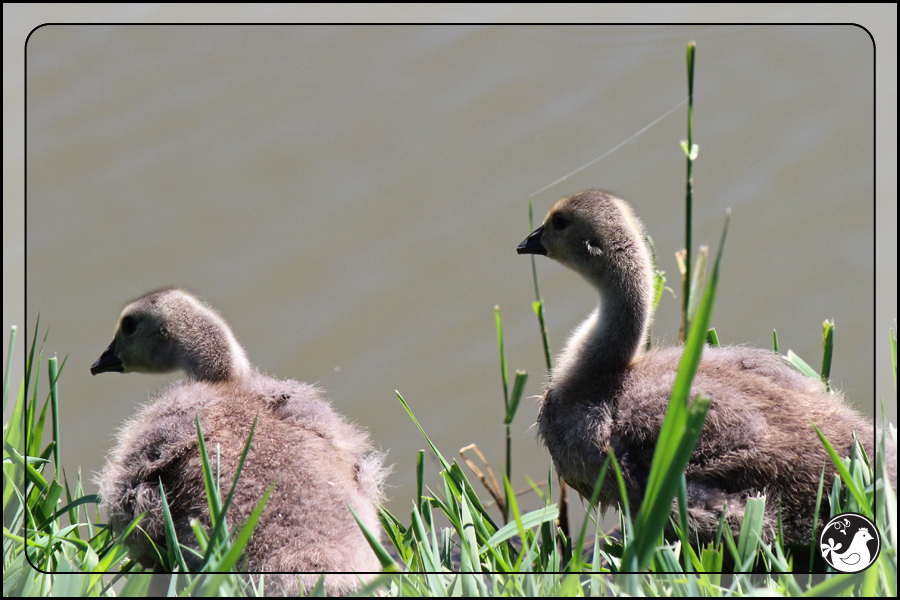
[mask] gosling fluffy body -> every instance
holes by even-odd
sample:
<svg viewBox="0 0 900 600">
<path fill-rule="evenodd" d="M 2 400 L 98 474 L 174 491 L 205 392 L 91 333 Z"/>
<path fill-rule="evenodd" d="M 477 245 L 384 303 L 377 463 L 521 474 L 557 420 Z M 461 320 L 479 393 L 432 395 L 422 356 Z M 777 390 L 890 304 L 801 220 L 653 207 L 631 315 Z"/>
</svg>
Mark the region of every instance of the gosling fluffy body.
<svg viewBox="0 0 900 600">
<path fill-rule="evenodd" d="M 537 429 L 564 480 L 588 499 L 611 448 L 622 469 L 631 510 L 636 511 L 642 501 L 657 440 L 683 349 L 676 347 L 643 351 L 652 316 L 653 264 L 640 221 L 624 201 L 600 190 L 592 190 L 559 200 L 549 212 L 543 224 L 518 246 L 518 253 L 543 254 L 578 272 L 601 294 L 599 307 L 574 331 L 559 359 L 541 401 Z M 816 424 L 843 457 L 851 453 L 854 431 L 870 458 L 874 458 L 874 431 L 871 423 L 844 404 L 840 394 L 826 392 L 822 384 L 801 374 L 774 352 L 737 346 L 705 347 L 690 395 L 702 392 L 713 399 L 699 443 L 686 469 L 689 525 L 703 543 L 714 539 L 723 509 L 732 534 L 738 535 L 748 497 L 766 493 L 764 541 L 774 540 L 780 497 L 784 538 L 789 544 L 808 544 L 812 538 L 815 498 L 823 465 L 826 470 L 826 485 L 835 477 L 831 461 L 810 423 Z M 600 491 L 601 507 L 621 503 L 621 498 L 611 470 Z M 889 443 L 888 467 L 896 490 L 896 447 Z"/>
<path fill-rule="evenodd" d="M 242 558 L 247 572 L 301 572 L 297 575 L 266 576 L 266 593 L 291 596 L 312 588 L 322 572 L 337 572 L 325 578 L 328 594 L 345 594 L 359 587 L 358 573 L 376 573 L 382 569 L 348 508 L 349 504 L 373 533 L 381 530 L 377 512 L 385 476 L 382 454 L 374 452 L 365 434 L 330 407 L 315 386 L 295 381 L 274 379 L 254 369 L 224 320 L 210 307 L 185 291 L 172 289 L 151 293 L 127 305 L 120 316 L 114 340 L 92 368 L 92 373 L 186 371 L 187 377 L 168 386 L 148 402 L 120 432 L 118 442 L 99 478 L 102 503 L 117 534 L 143 512 L 147 513 L 140 525 L 156 544 L 166 543 L 159 481 L 163 484 L 180 543 L 196 543 L 189 521 L 197 517 L 207 529 L 211 526 L 198 446 L 195 420 L 198 414 L 211 457 L 220 452 L 219 473 L 226 495 L 254 420 L 259 420 L 228 516 L 231 528 L 244 523 L 268 487 L 274 482 L 275 487 Z M 146 565 L 152 565 L 150 542 L 140 531 L 126 540 L 132 555 Z M 187 552 L 190 567 L 198 566 Z"/>
</svg>

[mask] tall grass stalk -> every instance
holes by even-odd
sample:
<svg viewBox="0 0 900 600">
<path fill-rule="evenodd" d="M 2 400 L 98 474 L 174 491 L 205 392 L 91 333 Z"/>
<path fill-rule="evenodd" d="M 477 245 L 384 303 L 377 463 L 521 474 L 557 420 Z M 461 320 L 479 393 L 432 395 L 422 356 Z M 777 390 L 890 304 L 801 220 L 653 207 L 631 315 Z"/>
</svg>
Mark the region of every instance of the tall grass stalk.
<svg viewBox="0 0 900 600">
<path fill-rule="evenodd" d="M 512 476 L 511 458 L 512 454 L 512 444 L 511 425 L 524 392 L 527 376 L 526 372 L 517 370 L 516 373 L 511 397 L 508 388 L 508 379 L 502 327 L 499 306 L 495 306 L 495 318 L 500 359 L 505 411 L 504 416 L 504 422 L 506 437 L 506 449 L 505 476 L 506 480 L 511 480 Z M 504 523 L 508 522 L 509 516 L 509 505 L 511 501 L 509 494 L 504 491 L 504 501 L 499 504 L 503 517 Z M 493 494 L 499 499 L 501 495 L 497 489 Z"/>
<path fill-rule="evenodd" d="M 694 63 L 696 48 L 696 43 L 692 41 L 687 47 L 688 107 L 688 124 L 687 140 L 681 143 L 686 157 L 686 165 L 687 175 L 686 179 L 685 256 L 683 275 L 682 298 L 682 310 L 683 316 L 681 341 L 688 336 L 692 318 L 689 311 L 690 307 L 690 298 L 692 247 L 692 215 L 693 193 L 692 165 L 698 154 L 698 146 L 693 143 L 693 99 Z"/>
</svg>

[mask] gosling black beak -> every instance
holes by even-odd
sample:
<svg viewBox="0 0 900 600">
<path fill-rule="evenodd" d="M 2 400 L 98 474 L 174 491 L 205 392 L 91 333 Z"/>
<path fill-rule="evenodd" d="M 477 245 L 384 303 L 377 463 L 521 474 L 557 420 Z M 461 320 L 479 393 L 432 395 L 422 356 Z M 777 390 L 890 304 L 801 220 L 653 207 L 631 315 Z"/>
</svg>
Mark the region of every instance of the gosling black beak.
<svg viewBox="0 0 900 600">
<path fill-rule="evenodd" d="M 101 356 L 91 367 L 91 374 L 95 375 L 106 372 L 123 372 L 124 368 L 122 361 L 115 353 L 116 347 L 115 338 L 107 349 L 103 352 Z"/>
<path fill-rule="evenodd" d="M 540 241 L 545 227 L 541 225 L 526 238 L 517 248 L 518 254 L 534 254 L 547 255 L 547 250 Z"/>
</svg>

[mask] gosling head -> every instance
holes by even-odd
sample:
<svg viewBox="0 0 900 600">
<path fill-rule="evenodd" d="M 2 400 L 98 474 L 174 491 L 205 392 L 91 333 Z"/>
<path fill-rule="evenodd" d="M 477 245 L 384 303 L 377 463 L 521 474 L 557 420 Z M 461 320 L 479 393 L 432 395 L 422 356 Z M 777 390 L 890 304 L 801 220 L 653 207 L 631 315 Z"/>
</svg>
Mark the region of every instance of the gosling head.
<svg viewBox="0 0 900 600">
<path fill-rule="evenodd" d="M 120 315 L 113 341 L 91 368 L 92 375 L 107 372 L 127 373 L 131 372 L 160 373 L 182 370 L 193 378 L 209 381 L 220 381 L 238 379 L 248 372 L 250 367 L 245 354 L 226 323 L 214 310 L 189 293 L 179 289 L 167 289 L 148 294 L 128 304 Z"/>
<path fill-rule="evenodd" d="M 652 269 L 652 259 L 645 243 L 642 225 L 624 201 L 600 190 L 590 190 L 558 200 L 547 214 L 543 224 L 528 236 L 517 248 L 518 254 L 538 254 L 545 255 L 580 273 L 591 283 L 602 288 L 606 284 L 620 285 L 627 282 L 644 281 Z"/>
</svg>

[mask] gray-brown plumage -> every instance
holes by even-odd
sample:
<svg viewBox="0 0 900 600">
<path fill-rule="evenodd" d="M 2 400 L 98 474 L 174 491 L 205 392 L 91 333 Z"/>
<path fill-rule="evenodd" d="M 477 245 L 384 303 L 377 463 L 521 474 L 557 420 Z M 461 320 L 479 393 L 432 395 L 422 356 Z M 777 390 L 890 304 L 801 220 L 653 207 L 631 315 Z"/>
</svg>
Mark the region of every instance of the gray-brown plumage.
<svg viewBox="0 0 900 600">
<path fill-rule="evenodd" d="M 378 573 L 382 568 L 350 512 L 350 505 L 374 534 L 382 530 L 377 514 L 385 474 L 382 454 L 373 452 L 366 435 L 331 408 L 315 386 L 295 381 L 275 379 L 255 371 L 225 321 L 214 310 L 184 290 L 171 289 L 151 293 L 127 305 L 120 317 L 113 342 L 92 367 L 91 373 L 186 371 L 187 377 L 170 385 L 149 401 L 121 431 L 117 445 L 99 476 L 100 494 L 113 530 L 118 533 L 143 511 L 147 513 L 140 525 L 156 544 L 165 544 L 163 508 L 158 481 L 162 481 L 180 543 L 197 547 L 189 521 L 197 517 L 209 531 L 210 520 L 198 446 L 195 419 L 198 414 L 214 469 L 217 451 L 223 498 L 227 495 L 254 419 L 259 420 L 228 516 L 231 531 L 238 531 L 270 484 L 277 483 L 241 560 L 248 572 L 301 572 L 299 587 L 297 575 L 267 575 L 265 590 L 269 595 L 294 595 L 313 586 L 322 572 L 336 572 L 325 579 L 328 594 L 344 594 L 359 587 L 359 573 Z M 148 537 L 137 531 L 128 537 L 131 555 L 147 566 L 153 565 Z M 197 560 L 187 551 L 188 566 L 197 568 Z"/>
<path fill-rule="evenodd" d="M 544 254 L 581 274 L 600 293 L 601 304 L 573 333 L 555 367 L 541 403 L 537 427 L 563 480 L 589 499 L 609 448 L 613 449 L 623 472 L 632 512 L 640 506 L 658 436 L 683 349 L 679 347 L 643 351 L 652 315 L 653 265 L 640 222 L 624 201 L 604 192 L 592 190 L 559 200 L 550 210 L 543 224 L 519 245 L 518 253 Z M 854 430 L 872 461 L 875 435 L 872 424 L 844 404 L 839 394 L 826 392 L 820 381 L 803 376 L 773 351 L 731 346 L 705 349 L 690 394 L 701 392 L 713 399 L 701 438 L 686 469 L 690 527 L 702 542 L 714 539 L 723 507 L 732 533 L 738 535 L 747 498 L 765 492 L 767 497 L 764 533 L 766 542 L 774 538 L 780 497 L 785 541 L 792 544 L 810 543 L 816 491 L 824 465 L 828 485 L 834 477 L 832 463 L 810 424 L 815 423 L 843 456 L 850 455 Z M 599 494 L 602 507 L 620 503 L 620 496 L 611 471 Z M 889 440 L 888 467 L 896 490 L 896 447 Z"/>
</svg>

